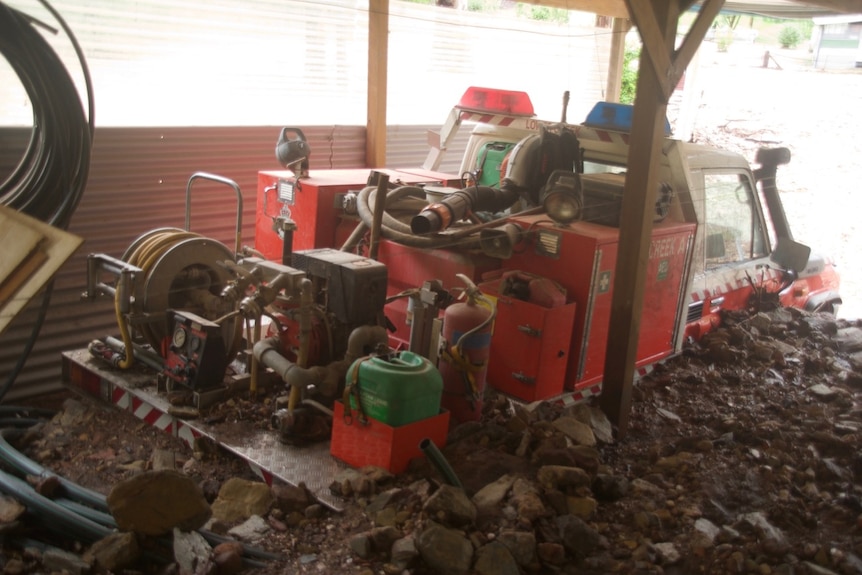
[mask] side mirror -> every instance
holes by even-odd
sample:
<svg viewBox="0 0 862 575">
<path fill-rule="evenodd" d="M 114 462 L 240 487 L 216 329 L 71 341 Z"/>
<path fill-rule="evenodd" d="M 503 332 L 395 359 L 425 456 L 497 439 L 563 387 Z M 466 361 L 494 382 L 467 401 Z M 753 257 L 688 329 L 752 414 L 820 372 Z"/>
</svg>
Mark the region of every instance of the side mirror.
<svg viewBox="0 0 862 575">
<path fill-rule="evenodd" d="M 798 273 L 805 269 L 808 263 L 811 251 L 811 248 L 803 244 L 797 242 L 789 238 L 779 238 L 771 255 L 770 259 L 783 269 L 787 270 L 791 270 Z"/>
</svg>

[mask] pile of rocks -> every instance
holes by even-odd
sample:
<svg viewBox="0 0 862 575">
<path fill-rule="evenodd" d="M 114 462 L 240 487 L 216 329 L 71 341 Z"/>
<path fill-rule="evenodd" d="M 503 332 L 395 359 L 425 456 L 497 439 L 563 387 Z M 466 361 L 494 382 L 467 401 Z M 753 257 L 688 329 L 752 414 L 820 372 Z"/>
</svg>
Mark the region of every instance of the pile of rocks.
<svg viewBox="0 0 862 575">
<path fill-rule="evenodd" d="M 482 424 L 463 425 L 454 431 L 444 452 L 464 488 L 421 480 L 368 496 L 368 478 L 357 471 L 346 474 L 333 488 L 355 495 L 374 527 L 351 538 L 351 548 L 360 558 L 384 560 L 386 573 L 421 572 L 498 574 L 539 572 L 606 573 L 862 573 L 862 404 L 862 330 L 854 323 L 783 309 L 750 317 L 727 317 L 727 324 L 638 382 L 629 432 L 615 443 L 607 421 L 598 409 L 583 405 L 565 409 L 545 404 L 524 408 L 500 398 L 492 402 Z M 425 468 L 416 474 L 441 478 Z"/>
<path fill-rule="evenodd" d="M 176 563 L 183 572 L 230 574 L 241 568 L 249 547 L 205 544 L 193 533 L 198 527 L 276 554 L 256 566 L 259 573 L 453 574 L 604 573 L 725 573 L 862 574 L 862 325 L 781 308 L 773 312 L 726 318 L 725 325 L 660 365 L 636 384 L 629 428 L 620 440 L 599 408 L 585 404 L 569 407 L 543 402 L 525 406 L 489 392 L 482 421 L 462 424 L 450 433 L 441 461 L 415 459 L 407 473 L 394 476 L 378 468 L 348 469 L 333 480 L 330 490 L 344 499 L 344 511 L 336 515 L 314 501 L 302 487 L 272 486 L 244 477 L 214 482 L 203 455 L 186 460 L 179 471 L 146 471 L 116 485 L 108 496 L 115 518 L 130 531 L 139 532 L 157 505 L 158 533 L 172 535 Z M 156 497 L 144 504 L 135 485 L 156 481 L 176 482 L 181 474 L 195 478 L 190 489 L 203 492 L 202 499 L 171 487 L 179 501 Z M 82 555 L 90 565 L 105 565 L 106 558 L 93 558 L 96 545 Z M 140 538 L 114 538 L 131 546 Z M 190 511 L 185 506 L 194 499 L 199 505 Z M 183 517 L 167 517 L 170 509 Z"/>
</svg>

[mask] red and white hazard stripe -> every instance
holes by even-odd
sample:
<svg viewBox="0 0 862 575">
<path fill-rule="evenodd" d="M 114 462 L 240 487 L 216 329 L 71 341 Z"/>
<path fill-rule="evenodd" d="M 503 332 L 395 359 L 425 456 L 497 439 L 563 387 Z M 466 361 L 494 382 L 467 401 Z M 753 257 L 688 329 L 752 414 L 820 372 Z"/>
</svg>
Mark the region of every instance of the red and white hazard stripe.
<svg viewBox="0 0 862 575">
<path fill-rule="evenodd" d="M 460 119 L 462 122 L 467 121 L 500 126 L 505 127 L 510 126 L 517 119 L 516 117 L 501 115 L 488 114 L 466 111 L 461 111 L 460 115 Z"/>
</svg>

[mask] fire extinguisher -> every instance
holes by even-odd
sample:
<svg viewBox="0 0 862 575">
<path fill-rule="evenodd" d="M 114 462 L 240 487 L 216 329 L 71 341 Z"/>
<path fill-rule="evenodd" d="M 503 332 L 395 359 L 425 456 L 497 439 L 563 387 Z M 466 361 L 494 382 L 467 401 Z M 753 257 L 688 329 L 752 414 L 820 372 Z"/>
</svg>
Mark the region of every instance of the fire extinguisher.
<svg viewBox="0 0 862 575">
<path fill-rule="evenodd" d="M 443 379 L 442 406 L 448 410 L 453 423 L 476 421 L 481 418 L 491 337 L 496 308 L 469 278 L 462 274 L 456 274 L 467 286 L 462 295 L 467 301 L 452 304 L 446 308 L 443 319 L 441 351 L 438 367 Z"/>
</svg>

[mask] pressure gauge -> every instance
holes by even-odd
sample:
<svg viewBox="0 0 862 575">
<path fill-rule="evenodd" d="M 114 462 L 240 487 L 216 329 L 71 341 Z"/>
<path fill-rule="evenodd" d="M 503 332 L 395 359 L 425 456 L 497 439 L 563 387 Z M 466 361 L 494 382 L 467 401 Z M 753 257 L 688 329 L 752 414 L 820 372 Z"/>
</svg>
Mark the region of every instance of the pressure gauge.
<svg viewBox="0 0 862 575">
<path fill-rule="evenodd" d="M 186 339 L 186 331 L 181 327 L 177 327 L 173 334 L 172 341 L 172 345 L 176 348 L 181 348 L 185 345 Z"/>
</svg>

